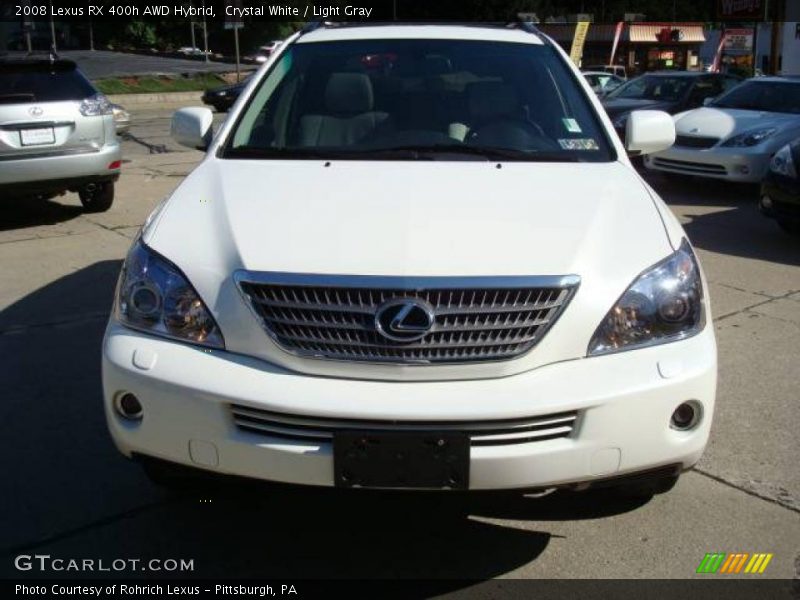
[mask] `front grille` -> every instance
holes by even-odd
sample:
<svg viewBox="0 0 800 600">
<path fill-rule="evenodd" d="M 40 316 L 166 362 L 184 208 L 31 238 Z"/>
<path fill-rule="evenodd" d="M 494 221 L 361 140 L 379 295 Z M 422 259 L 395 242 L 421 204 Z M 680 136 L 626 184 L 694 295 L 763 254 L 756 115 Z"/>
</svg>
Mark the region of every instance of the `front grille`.
<svg viewBox="0 0 800 600">
<path fill-rule="evenodd" d="M 678 171 L 689 174 L 702 174 L 727 175 L 727 170 L 723 165 L 684 161 L 660 158 L 653 158 L 653 165 L 655 166 L 674 171 Z"/>
<path fill-rule="evenodd" d="M 695 136 L 677 135 L 676 137 L 675 146 L 676 146 L 707 149 L 714 146 L 721 140 L 719 138 L 700 136 Z"/>
<path fill-rule="evenodd" d="M 298 355 L 340 360 L 428 364 L 502 360 L 517 357 L 530 350 L 557 319 L 573 295 L 579 281 L 576 276 L 553 277 L 467 278 L 398 278 L 297 275 L 275 273 L 239 273 L 235 276 L 240 288 L 267 332 L 281 348 Z M 379 330 L 376 317 L 386 306 L 402 300 L 412 300 L 426 307 L 431 327 L 419 339 L 404 341 L 392 340 Z"/>
<path fill-rule="evenodd" d="M 396 431 L 422 432 L 426 431 L 447 432 L 461 432 L 469 434 L 472 446 L 495 446 L 545 441 L 570 436 L 575 426 L 578 413 L 573 411 L 523 418 L 471 422 L 467 421 L 434 422 L 428 421 L 388 421 L 340 419 L 283 414 L 239 405 L 230 405 L 235 425 L 241 430 L 270 437 L 310 443 L 332 443 L 335 432 L 359 430 L 367 432 Z"/>
</svg>

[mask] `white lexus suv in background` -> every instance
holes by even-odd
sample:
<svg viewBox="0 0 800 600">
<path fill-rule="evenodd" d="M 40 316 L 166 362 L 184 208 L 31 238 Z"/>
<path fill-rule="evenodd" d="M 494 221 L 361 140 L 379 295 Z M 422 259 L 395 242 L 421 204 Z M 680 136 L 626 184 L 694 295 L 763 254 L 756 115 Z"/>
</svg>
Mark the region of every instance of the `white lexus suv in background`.
<svg viewBox="0 0 800 600">
<path fill-rule="evenodd" d="M 288 40 L 252 79 L 221 129 L 211 136 L 211 113 L 205 108 L 183 108 L 173 117 L 173 135 L 181 144 L 207 149 L 206 158 L 148 219 L 125 261 L 103 347 L 103 380 L 108 426 L 121 453 L 141 460 L 155 479 L 170 483 L 191 467 L 222 474 L 318 486 L 436 489 L 581 488 L 609 485 L 645 495 L 668 490 L 700 457 L 708 439 L 715 398 L 716 348 L 703 275 L 684 231 L 661 200 L 636 173 L 595 95 L 561 48 L 528 26 L 323 25 L 310 26 Z M 675 136 L 672 117 L 657 111 L 637 111 L 628 119 L 627 152 L 649 153 L 670 146 Z"/>
</svg>

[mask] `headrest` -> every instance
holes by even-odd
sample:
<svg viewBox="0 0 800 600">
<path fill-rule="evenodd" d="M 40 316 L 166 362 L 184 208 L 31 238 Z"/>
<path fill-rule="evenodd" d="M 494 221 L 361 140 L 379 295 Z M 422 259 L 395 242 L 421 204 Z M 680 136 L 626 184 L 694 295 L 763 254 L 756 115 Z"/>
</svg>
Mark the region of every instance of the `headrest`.
<svg viewBox="0 0 800 600">
<path fill-rule="evenodd" d="M 519 108 L 518 97 L 513 87 L 505 83 L 489 81 L 491 82 L 475 82 L 468 85 L 467 90 L 470 114 L 476 119 L 483 119 L 506 116 L 514 113 Z"/>
<path fill-rule="evenodd" d="M 373 91 L 369 76 L 359 73 L 339 72 L 341 73 L 333 73 L 328 81 L 325 91 L 325 105 L 329 112 L 343 114 L 356 114 L 371 111 L 373 107 Z"/>
</svg>

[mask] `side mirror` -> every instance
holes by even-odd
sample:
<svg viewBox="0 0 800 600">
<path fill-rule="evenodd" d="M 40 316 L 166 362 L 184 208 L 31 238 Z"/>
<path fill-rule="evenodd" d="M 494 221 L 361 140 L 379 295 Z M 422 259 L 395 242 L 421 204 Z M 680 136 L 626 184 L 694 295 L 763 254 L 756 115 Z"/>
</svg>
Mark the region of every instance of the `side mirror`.
<svg viewBox="0 0 800 600">
<path fill-rule="evenodd" d="M 626 126 L 625 143 L 627 152 L 634 155 L 655 153 L 666 149 L 674 144 L 676 135 L 673 119 L 667 112 L 655 110 L 638 110 L 630 113 Z"/>
<path fill-rule="evenodd" d="M 710 96 L 709 97 L 705 97 L 703 100 L 703 106 L 708 106 L 712 103 L 715 98 Z"/>
<path fill-rule="evenodd" d="M 178 144 L 191 148 L 205 151 L 211 142 L 213 134 L 212 126 L 213 116 L 210 109 L 201 107 L 188 107 L 180 109 L 174 113 L 171 124 L 171 136 Z"/>
</svg>

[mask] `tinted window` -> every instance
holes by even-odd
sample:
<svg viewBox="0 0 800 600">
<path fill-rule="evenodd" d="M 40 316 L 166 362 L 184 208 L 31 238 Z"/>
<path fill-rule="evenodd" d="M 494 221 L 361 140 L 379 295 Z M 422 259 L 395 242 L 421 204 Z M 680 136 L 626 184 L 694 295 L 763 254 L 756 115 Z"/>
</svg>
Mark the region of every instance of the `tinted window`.
<svg viewBox="0 0 800 600">
<path fill-rule="evenodd" d="M 679 77 L 644 75 L 624 84 L 609 94 L 609 98 L 641 99 L 667 101 L 676 101 L 683 97 L 692 83 L 692 79 L 688 77 Z"/>
<path fill-rule="evenodd" d="M 720 108 L 726 108 L 773 112 L 780 112 L 800 114 L 800 82 L 780 82 L 776 81 L 766 82 L 747 81 L 736 87 L 719 98 L 712 106 Z"/>
<path fill-rule="evenodd" d="M 357 157 L 367 159 L 432 159 L 438 153 L 483 159 L 489 155 L 518 160 L 608 161 L 613 155 L 596 115 L 573 76 L 553 49 L 543 45 L 452 40 L 362 40 L 295 44 L 271 70 L 250 99 L 227 144 L 224 157 Z M 492 154 L 490 149 L 506 151 Z"/>
<path fill-rule="evenodd" d="M 78 71 L 73 67 L 69 66 L 40 64 L 0 64 L 0 104 L 36 102 L 50 102 L 72 100 L 82 100 L 97 93 L 89 81 Z"/>
</svg>

